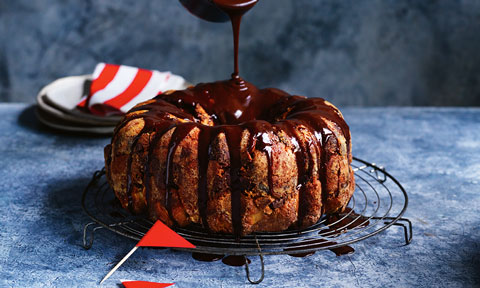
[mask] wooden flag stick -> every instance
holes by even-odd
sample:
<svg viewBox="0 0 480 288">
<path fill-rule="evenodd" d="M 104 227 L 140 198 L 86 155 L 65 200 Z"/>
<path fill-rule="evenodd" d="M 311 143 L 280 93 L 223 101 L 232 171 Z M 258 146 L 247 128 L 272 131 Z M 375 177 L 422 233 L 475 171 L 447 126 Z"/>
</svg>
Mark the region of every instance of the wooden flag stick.
<svg viewBox="0 0 480 288">
<path fill-rule="evenodd" d="M 138 249 L 138 246 L 135 246 L 117 265 L 102 279 L 100 283 L 101 284 L 111 276 L 126 260 Z"/>
</svg>

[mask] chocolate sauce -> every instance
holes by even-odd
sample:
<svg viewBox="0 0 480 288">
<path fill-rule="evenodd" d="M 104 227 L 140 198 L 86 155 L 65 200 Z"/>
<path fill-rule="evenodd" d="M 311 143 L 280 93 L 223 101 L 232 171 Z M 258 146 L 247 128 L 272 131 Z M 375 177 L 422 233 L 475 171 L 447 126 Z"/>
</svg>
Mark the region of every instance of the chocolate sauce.
<svg viewBox="0 0 480 288">
<path fill-rule="evenodd" d="M 301 123 L 295 123 L 293 120 L 288 122 L 282 122 L 280 127 L 284 130 L 287 134 L 292 136 L 291 141 L 295 147 L 295 153 L 297 168 L 297 186 L 299 189 L 299 197 L 298 220 L 298 226 L 302 227 L 304 215 L 305 216 L 310 205 L 307 200 L 306 193 L 306 184 L 309 179 L 309 177 L 313 177 L 313 157 L 310 156 L 310 147 L 311 143 L 307 143 L 307 145 L 302 141 L 298 141 L 299 137 L 298 137 L 296 125 Z M 308 160 L 308 168 L 307 165 L 307 158 Z"/>
<path fill-rule="evenodd" d="M 261 120 L 250 122 L 246 123 L 246 127 L 249 131 L 249 132 L 255 134 L 250 136 L 247 149 L 252 153 L 255 149 L 263 152 L 267 158 L 268 169 L 267 174 L 270 195 L 273 195 L 273 173 L 272 169 L 273 165 L 272 150 L 273 141 L 270 137 L 269 131 L 271 133 L 276 132 L 274 127 L 269 122 Z"/>
<path fill-rule="evenodd" d="M 179 0 L 184 6 L 188 11 L 202 19 L 213 22 L 225 22 L 229 21 L 229 17 L 223 12 L 210 0 Z"/>
<path fill-rule="evenodd" d="M 214 134 L 212 129 L 202 129 L 199 136 L 199 139 L 205 139 L 205 141 L 198 141 L 198 167 L 199 171 L 198 192 L 198 207 L 200 216 L 202 220 L 203 227 L 209 231 L 209 228 L 207 218 L 208 190 L 207 192 L 207 173 L 202 171 L 207 171 L 211 146 L 213 140 L 212 138 Z"/>
<path fill-rule="evenodd" d="M 355 252 L 354 248 L 350 247 L 352 246 L 344 245 L 346 246 L 342 246 L 335 248 L 330 248 L 329 250 L 335 253 L 337 257 L 338 256 L 339 256 L 351 254 Z M 335 242 L 330 242 L 333 244 L 335 244 Z"/>
<path fill-rule="evenodd" d="M 192 253 L 192 256 L 195 260 L 205 262 L 212 262 L 220 260 L 225 256 L 223 255 L 214 254 L 198 253 Z"/>
<path fill-rule="evenodd" d="M 368 218 L 362 215 L 355 213 L 352 209 L 347 207 L 343 213 L 332 214 L 327 216 L 325 224 L 330 226 L 328 230 L 329 231 L 323 230 L 319 233 L 324 234 L 326 233 L 331 234 L 338 235 L 348 230 L 365 227 L 369 225 L 369 221 Z"/>
<path fill-rule="evenodd" d="M 309 252 L 299 253 L 290 254 L 290 253 L 286 255 L 288 255 L 293 257 L 302 258 L 307 257 L 315 254 L 316 252 L 317 251 L 313 251 Z"/>
<path fill-rule="evenodd" d="M 171 216 L 172 214 L 172 187 L 173 183 L 172 179 L 173 165 L 173 160 L 176 150 L 181 142 L 190 132 L 197 125 L 194 123 L 185 123 L 182 125 L 177 125 L 171 137 L 168 148 L 166 167 L 165 185 L 166 189 L 165 200 L 165 206 Z M 172 218 L 172 219 L 175 224 L 176 220 Z"/>
<path fill-rule="evenodd" d="M 231 77 L 236 80 L 242 80 L 239 76 L 238 59 L 238 53 L 239 39 L 240 27 L 242 16 L 256 4 L 258 0 L 213 0 L 214 4 L 226 13 L 230 18 L 232 25 L 233 34 L 234 38 L 234 71 Z"/>
<path fill-rule="evenodd" d="M 240 174 L 240 170 L 242 166 L 241 159 L 240 150 L 242 132 L 242 128 L 239 126 L 227 126 L 223 129 L 226 135 L 226 136 L 230 159 L 230 177 L 231 199 L 231 209 L 233 232 L 238 238 L 242 232 L 241 211 L 242 207 L 241 202 L 241 194 L 244 189 L 242 181 L 242 177 Z M 206 171 L 202 171 L 203 174 Z"/>
<path fill-rule="evenodd" d="M 284 251 L 289 252 L 288 255 L 294 257 L 306 257 L 315 254 L 315 251 L 307 252 L 295 253 L 295 251 L 299 251 L 307 249 L 317 249 L 338 244 L 334 242 L 323 239 L 308 239 L 300 243 L 293 244 L 294 247 L 286 248 L 285 247 Z M 355 250 L 351 247 L 347 245 L 339 247 L 333 248 L 328 248 L 328 250 L 332 251 L 338 256 L 346 255 L 349 254 L 354 253 Z M 302 247 L 296 247 L 296 246 L 300 245 L 301 243 Z"/>
<path fill-rule="evenodd" d="M 248 264 L 252 263 L 250 262 L 252 261 L 244 256 L 228 256 L 224 258 L 223 257 L 222 262 L 225 264 L 231 266 L 235 266 L 237 267 L 245 265 L 245 264 L 248 260 Z"/>
<path fill-rule="evenodd" d="M 243 266 L 248 260 L 248 265 L 252 261 L 244 256 L 229 256 L 225 257 L 225 255 L 212 254 L 200 253 L 192 253 L 192 258 L 193 258 L 198 261 L 207 262 L 212 262 L 216 261 L 221 260 L 225 265 L 238 267 Z"/>
<path fill-rule="evenodd" d="M 238 59 L 238 47 L 241 17 L 258 2 L 256 0 L 213 0 L 214 4 L 230 16 L 234 38 L 234 71 L 230 80 L 208 83 L 201 83 L 188 89 L 160 95 L 146 104 L 133 108 L 130 112 L 116 128 L 115 134 L 130 121 L 140 118 L 145 121 L 144 130 L 132 141 L 135 145 L 143 133 L 151 134 L 144 172 L 147 204 L 150 211 L 153 204 L 150 200 L 150 176 L 156 174 L 151 171 L 151 164 L 155 157 L 153 150 L 161 137 L 171 129 L 175 129 L 169 143 L 164 183 L 165 187 L 164 204 L 173 222 L 172 210 L 173 168 L 174 156 L 180 143 L 194 129 L 199 129 L 198 146 L 198 209 L 203 226 L 208 230 L 207 213 L 207 205 L 209 198 L 207 187 L 207 172 L 212 142 L 223 132 L 227 141 L 230 163 L 229 177 L 231 193 L 231 214 L 232 232 L 238 237 L 243 233 L 242 216 L 243 209 L 241 202 L 242 194 L 247 187 L 242 175 L 242 168 L 245 164 L 241 158 L 241 145 L 245 130 L 249 131 L 247 149 L 261 151 L 266 155 L 268 162 L 268 190 L 271 195 L 274 189 L 273 172 L 272 135 L 280 131 L 286 133 L 295 149 L 296 162 L 298 170 L 298 187 L 299 193 L 298 222 L 301 226 L 310 206 L 306 196 L 306 185 L 314 176 L 314 160 L 311 152 L 316 151 L 318 176 L 322 184 L 322 189 L 326 192 L 326 158 L 325 147 L 330 138 L 335 136 L 332 130 L 341 129 L 347 141 L 347 147 L 350 147 L 350 132 L 339 111 L 320 98 L 307 98 L 299 96 L 293 96 L 281 90 L 272 88 L 259 89 L 239 76 Z M 127 162 L 127 198 L 129 209 L 133 208 L 131 169 L 132 161 L 131 155 Z M 208 125 L 199 117 L 198 108 L 203 109 L 210 117 Z M 306 142 L 300 135 L 299 128 L 308 129 L 310 136 Z M 339 127 L 332 129 L 327 126 L 325 120 L 329 120 Z"/>
</svg>

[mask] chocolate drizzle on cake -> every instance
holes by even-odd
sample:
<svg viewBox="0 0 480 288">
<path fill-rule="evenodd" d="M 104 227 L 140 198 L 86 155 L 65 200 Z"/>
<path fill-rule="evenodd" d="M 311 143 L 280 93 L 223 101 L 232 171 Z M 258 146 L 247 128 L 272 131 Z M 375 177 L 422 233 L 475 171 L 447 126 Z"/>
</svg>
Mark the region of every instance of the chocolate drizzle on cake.
<svg viewBox="0 0 480 288">
<path fill-rule="evenodd" d="M 172 207 L 174 185 L 173 181 L 174 157 L 181 142 L 195 129 L 199 129 L 198 146 L 198 209 L 202 226 L 208 230 L 207 212 L 209 196 L 207 178 L 208 165 L 210 160 L 212 143 L 220 134 L 224 134 L 228 147 L 229 161 L 229 175 L 231 198 L 231 221 L 233 234 L 239 237 L 242 233 L 242 216 L 243 212 L 242 195 L 247 188 L 245 183 L 242 169 L 245 165 L 241 154 L 243 145 L 247 146 L 247 151 L 257 150 L 262 151 L 267 158 L 268 166 L 268 190 L 271 196 L 274 192 L 272 142 L 271 137 L 283 131 L 288 137 L 294 151 L 298 172 L 297 187 L 299 194 L 297 223 L 301 227 L 309 205 L 305 194 L 307 182 L 315 176 L 315 162 L 317 166 L 317 173 L 322 186 L 322 191 L 326 191 L 326 158 L 325 147 L 330 138 L 336 136 L 322 119 L 329 119 L 342 130 L 347 142 L 347 150 L 350 146 L 350 133 L 347 125 L 338 110 L 321 98 L 307 98 L 290 94 L 275 88 L 259 89 L 239 76 L 238 63 L 238 45 L 240 26 L 242 15 L 256 4 L 257 0 L 243 1 L 221 0 L 212 1 L 230 16 L 234 34 L 234 71 L 231 79 L 210 83 L 202 83 L 188 89 L 159 95 L 154 99 L 133 108 L 117 127 L 115 134 L 129 122 L 140 118 L 145 121 L 143 130 L 135 137 L 127 164 L 127 195 L 129 209 L 133 206 L 133 190 L 131 170 L 134 154 L 143 153 L 146 160 L 143 169 L 146 194 L 146 206 L 150 205 L 152 168 L 155 156 L 153 151 L 164 134 L 174 129 L 168 145 L 164 179 L 165 190 L 164 203 L 173 224 Z M 149 151 L 133 151 L 142 134 L 149 134 Z M 301 129 L 307 129 L 312 136 L 306 141 L 301 136 Z M 202 108 L 211 119 L 202 119 L 197 111 Z M 311 156 L 315 150 L 317 161 Z M 246 144 L 242 140 L 247 137 Z"/>
<path fill-rule="evenodd" d="M 212 129 L 202 129 L 198 139 L 205 139 L 205 141 L 198 141 L 198 166 L 199 170 L 198 193 L 198 202 L 199 212 L 204 228 L 209 229 L 207 218 L 207 210 L 208 198 L 207 175 L 206 171 L 208 170 L 209 156 L 211 152 L 211 144 L 214 139 L 213 138 L 214 134 Z"/>
<path fill-rule="evenodd" d="M 299 137 L 297 133 L 296 125 L 301 124 L 294 121 L 287 121 L 279 123 L 281 129 L 283 129 L 289 135 L 293 138 L 291 140 L 295 147 L 295 155 L 298 172 L 297 181 L 297 189 L 299 189 L 299 193 L 298 222 L 298 226 L 302 226 L 303 219 L 306 213 L 306 209 L 308 205 L 306 197 L 306 184 L 309 177 L 314 177 L 313 172 L 313 166 L 314 164 L 313 157 L 310 156 L 310 149 L 311 143 L 306 144 L 302 141 L 298 141 Z"/>
<path fill-rule="evenodd" d="M 246 129 L 248 133 L 247 149 L 251 150 L 254 148 L 265 153 L 268 161 L 268 188 L 271 195 L 273 188 L 273 177 L 270 133 L 285 132 L 289 137 L 294 149 L 298 172 L 299 206 L 299 223 L 301 224 L 307 206 L 305 192 L 305 186 L 309 179 L 314 176 L 314 161 L 311 150 L 315 149 L 317 155 L 321 155 L 322 159 L 317 160 L 320 181 L 323 189 L 326 181 L 325 172 L 324 146 L 333 134 L 321 119 L 337 119 L 334 110 L 320 113 L 308 110 L 325 104 L 323 99 L 308 99 L 297 96 L 285 96 L 284 92 L 274 89 L 255 90 L 255 94 L 250 95 L 250 106 L 236 106 L 236 111 L 246 111 L 250 118 L 240 120 L 228 112 L 234 105 L 226 106 L 217 104 L 224 94 L 220 93 L 233 84 L 230 80 L 206 84 L 201 84 L 183 91 L 176 91 L 170 94 L 156 96 L 155 101 L 133 109 L 132 112 L 143 111 L 147 112 L 125 118 L 123 125 L 135 118 L 142 118 L 145 122 L 145 127 L 133 142 L 136 143 L 142 134 L 155 132 L 151 138 L 145 171 L 146 176 L 152 175 L 150 170 L 153 148 L 162 136 L 171 129 L 175 129 L 169 142 L 165 177 L 165 186 L 167 190 L 165 197 L 165 204 L 171 216 L 173 158 L 177 148 L 184 138 L 195 128 L 200 130 L 198 141 L 198 179 L 198 207 L 204 228 L 208 227 L 206 213 L 208 200 L 207 181 L 207 173 L 212 143 L 220 134 L 224 134 L 227 141 L 230 159 L 230 175 L 232 207 L 232 223 L 235 234 L 239 236 L 242 230 L 241 223 L 241 194 L 246 188 L 242 180 L 241 169 L 243 165 L 241 157 L 241 141 Z M 197 105 L 201 106 L 214 120 L 214 126 L 206 126 L 192 116 Z M 309 130 L 312 136 L 308 142 L 303 141 L 298 133 L 299 126 Z M 132 194 L 130 168 L 127 168 L 129 205 L 131 205 Z M 275 115 L 280 115 L 290 110 L 283 119 L 270 119 L 268 111 Z M 149 181 L 146 177 L 147 200 L 148 199 Z M 343 131 L 348 139 L 349 132 L 346 126 Z M 172 103 L 179 103 L 179 107 L 171 109 Z M 284 97 L 295 101 L 283 101 Z M 305 106 L 304 102 L 311 102 L 310 106 Z M 127 165 L 133 165 L 130 158 Z M 344 123 L 343 119 L 339 119 L 338 123 Z"/>
</svg>

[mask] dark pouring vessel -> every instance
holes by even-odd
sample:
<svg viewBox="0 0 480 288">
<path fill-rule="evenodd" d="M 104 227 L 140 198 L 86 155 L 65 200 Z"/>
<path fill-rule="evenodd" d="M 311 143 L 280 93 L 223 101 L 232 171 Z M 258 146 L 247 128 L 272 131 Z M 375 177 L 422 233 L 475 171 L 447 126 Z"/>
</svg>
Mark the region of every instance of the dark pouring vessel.
<svg viewBox="0 0 480 288">
<path fill-rule="evenodd" d="M 225 22 L 230 20 L 228 15 L 220 9 L 210 0 L 179 0 L 184 7 L 190 12 L 196 16 L 202 19 L 212 22 Z"/>
</svg>

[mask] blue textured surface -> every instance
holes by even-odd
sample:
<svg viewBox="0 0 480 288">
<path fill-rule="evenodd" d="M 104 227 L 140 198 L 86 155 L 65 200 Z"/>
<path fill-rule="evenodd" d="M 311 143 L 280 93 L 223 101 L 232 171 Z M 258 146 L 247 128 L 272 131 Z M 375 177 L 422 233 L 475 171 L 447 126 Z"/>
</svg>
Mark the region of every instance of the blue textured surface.
<svg viewBox="0 0 480 288">
<path fill-rule="evenodd" d="M 480 105 L 480 0 L 424 0 L 420 1 L 402 0 L 262 0 L 246 16 L 241 30 L 240 55 L 240 72 L 244 78 L 262 87 L 271 86 L 304 96 L 329 98 L 338 105 L 378 106 L 393 105 Z M 195 83 L 228 78 L 232 70 L 232 37 L 230 25 L 209 23 L 193 17 L 175 0 L 0 0 L 0 75 L 0 101 L 23 102 L 34 102 L 35 92 L 51 81 L 63 76 L 91 73 L 96 63 L 103 61 L 172 71 Z"/>
<path fill-rule="evenodd" d="M 410 204 L 405 216 L 414 223 L 414 238 L 411 245 L 403 247 L 403 231 L 395 226 L 382 234 L 353 245 L 357 252 L 352 255 L 337 257 L 328 250 L 306 258 L 294 258 L 286 256 L 265 256 L 266 278 L 258 287 L 472 287 L 480 285 L 480 109 L 368 108 L 342 109 L 352 129 L 355 156 L 386 165 L 389 172 L 399 179 L 409 193 Z M 87 251 L 81 247 L 83 225 L 90 221 L 80 207 L 81 194 L 93 172 L 103 165 L 102 147 L 110 140 L 106 138 L 91 138 L 56 134 L 38 125 L 30 110 L 23 104 L 0 104 L 0 176 L 2 180 L 0 184 L 0 286 L 29 287 L 95 287 L 100 280 L 136 243 L 107 231 L 98 230 L 92 249 Z M 128 279 L 177 283 L 176 287 L 222 287 L 247 286 L 244 269 L 226 266 L 219 262 L 207 263 L 193 261 L 189 253 L 166 250 L 140 249 L 105 283 L 104 287 L 116 287 L 120 279 Z M 258 259 L 253 257 L 252 269 L 258 273 Z"/>
</svg>

